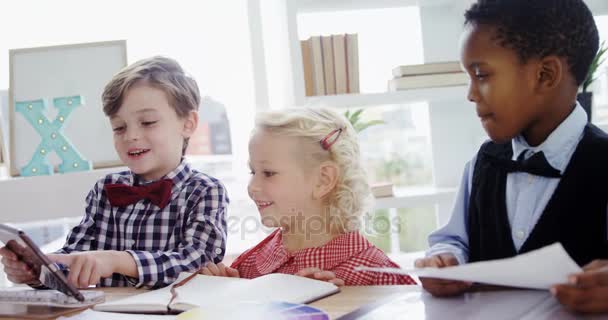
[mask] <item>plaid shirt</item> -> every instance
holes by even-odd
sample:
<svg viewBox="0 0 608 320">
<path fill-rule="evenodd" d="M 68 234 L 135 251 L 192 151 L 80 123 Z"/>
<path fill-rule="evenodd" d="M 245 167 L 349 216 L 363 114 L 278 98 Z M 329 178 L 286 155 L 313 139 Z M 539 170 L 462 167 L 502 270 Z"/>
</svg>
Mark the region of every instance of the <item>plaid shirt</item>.
<svg viewBox="0 0 608 320">
<path fill-rule="evenodd" d="M 86 213 L 79 225 L 72 229 L 63 248 L 57 253 L 69 253 L 75 251 L 110 250 L 127 251 L 136 262 L 139 278 L 133 278 L 118 274 L 102 279 L 99 286 L 130 286 L 161 287 L 173 283 L 181 271 L 192 271 L 198 269 L 201 265 L 212 261 L 217 263 L 223 259 L 226 241 L 226 208 L 229 202 L 224 186 L 217 180 L 202 173 L 193 170 L 183 160 L 175 169 L 162 178 L 173 180 L 170 203 L 161 210 L 146 199 L 125 207 L 115 207 L 111 206 L 104 190 L 104 184 L 119 183 L 127 185 L 142 185 L 140 179 L 129 171 L 110 174 L 97 182 L 86 198 Z"/>
<path fill-rule="evenodd" d="M 238 269 L 242 278 L 255 278 L 266 274 L 275 273 L 295 274 L 301 269 L 313 267 L 334 272 L 337 278 L 344 280 L 346 286 L 369 285 L 417 284 L 412 278 L 406 275 L 353 271 L 356 266 L 381 267 L 400 267 L 393 262 L 379 249 L 373 245 L 357 232 L 350 232 L 339 236 L 322 246 L 313 248 L 308 248 L 289 253 L 283 245 L 282 240 L 282 234 L 279 228 L 255 247 L 247 251 L 237 258 L 231 267 Z"/>
</svg>

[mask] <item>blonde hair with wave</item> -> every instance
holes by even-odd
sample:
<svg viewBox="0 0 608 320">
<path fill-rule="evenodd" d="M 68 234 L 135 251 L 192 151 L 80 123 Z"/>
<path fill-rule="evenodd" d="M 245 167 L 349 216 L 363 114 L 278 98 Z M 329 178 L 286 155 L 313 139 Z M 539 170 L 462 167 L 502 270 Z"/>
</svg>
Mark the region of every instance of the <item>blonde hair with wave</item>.
<svg viewBox="0 0 608 320">
<path fill-rule="evenodd" d="M 297 150 L 304 150 L 298 158 L 305 161 L 305 165 L 315 166 L 329 160 L 336 164 L 339 170 L 336 186 L 333 191 L 327 199 L 332 225 L 332 230 L 343 233 L 358 230 L 358 223 L 354 224 L 350 223 L 353 218 L 357 219 L 364 214 L 371 204 L 372 199 L 366 173 L 362 166 L 360 158 L 360 150 L 356 132 L 350 123 L 344 116 L 325 108 L 290 108 L 282 110 L 261 112 L 256 115 L 254 132 L 261 129 L 276 135 L 300 138 L 304 145 Z M 327 151 L 323 149 L 320 142 L 330 133 L 339 128 L 343 129 L 340 135 Z"/>
</svg>

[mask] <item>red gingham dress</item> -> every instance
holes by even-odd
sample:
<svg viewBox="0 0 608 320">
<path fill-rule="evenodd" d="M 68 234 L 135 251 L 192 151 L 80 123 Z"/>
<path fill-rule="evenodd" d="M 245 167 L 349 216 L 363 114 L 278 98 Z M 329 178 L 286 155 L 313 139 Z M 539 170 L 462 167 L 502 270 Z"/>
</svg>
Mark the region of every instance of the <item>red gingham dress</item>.
<svg viewBox="0 0 608 320">
<path fill-rule="evenodd" d="M 382 251 L 373 245 L 357 232 L 350 232 L 336 237 L 321 247 L 307 248 L 290 253 L 283 247 L 281 230 L 277 229 L 260 243 L 242 254 L 235 260 L 231 266 L 239 271 L 241 278 L 253 278 L 272 273 L 294 274 L 302 269 L 312 267 L 334 272 L 337 278 L 344 280 L 346 286 L 371 285 L 397 285 L 402 284 L 415 285 L 416 283 L 412 278 L 406 275 L 401 275 L 382 273 L 354 271 L 356 266 L 379 267 L 391 267 L 398 268 L 399 266 L 388 258 Z"/>
</svg>

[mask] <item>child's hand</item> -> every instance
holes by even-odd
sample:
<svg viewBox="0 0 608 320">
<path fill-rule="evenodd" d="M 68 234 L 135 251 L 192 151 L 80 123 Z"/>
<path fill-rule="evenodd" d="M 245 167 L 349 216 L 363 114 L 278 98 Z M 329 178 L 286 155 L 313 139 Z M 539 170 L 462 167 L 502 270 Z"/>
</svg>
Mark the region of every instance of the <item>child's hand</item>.
<svg viewBox="0 0 608 320">
<path fill-rule="evenodd" d="M 551 288 L 551 292 L 561 304 L 573 310 L 583 312 L 608 312 L 608 260 L 595 260 L 584 267 L 582 273 L 574 274 L 569 277 L 569 284 L 564 284 L 556 285 Z"/>
<path fill-rule="evenodd" d="M 68 280 L 69 282 L 79 288 L 86 288 L 91 285 L 95 285 L 99 283 L 101 278 L 111 277 L 115 270 L 116 266 L 120 261 L 116 256 L 114 251 L 90 251 L 86 252 L 75 252 L 68 254 L 49 254 L 47 255 L 51 261 L 63 264 L 69 267 Z"/>
<path fill-rule="evenodd" d="M 336 277 L 335 273 L 329 271 L 325 271 L 318 268 L 310 267 L 312 268 L 305 268 L 298 271 L 295 275 L 328 282 L 335 284 L 337 286 L 344 286 L 345 281 Z"/>
<path fill-rule="evenodd" d="M 240 278 L 239 271 L 236 269 L 226 266 L 220 262 L 219 264 L 209 263 L 198 272 L 203 275 L 214 276 L 231 277 Z"/>
<path fill-rule="evenodd" d="M 457 295 L 468 289 L 473 283 L 460 281 L 440 279 L 434 278 L 420 277 L 420 280 L 424 289 L 431 293 L 432 295 L 441 297 Z M 450 254 L 441 254 L 415 260 L 415 267 L 419 268 L 428 267 L 442 268 L 459 264 L 454 255 Z"/>
<path fill-rule="evenodd" d="M 0 256 L 2 256 L 1 262 L 4 266 L 4 270 L 7 275 L 7 277 L 11 282 L 21 284 L 31 284 L 38 283 L 38 275 L 34 273 L 33 269 L 24 262 L 20 260 L 14 252 L 3 246 L 0 250 Z"/>
</svg>

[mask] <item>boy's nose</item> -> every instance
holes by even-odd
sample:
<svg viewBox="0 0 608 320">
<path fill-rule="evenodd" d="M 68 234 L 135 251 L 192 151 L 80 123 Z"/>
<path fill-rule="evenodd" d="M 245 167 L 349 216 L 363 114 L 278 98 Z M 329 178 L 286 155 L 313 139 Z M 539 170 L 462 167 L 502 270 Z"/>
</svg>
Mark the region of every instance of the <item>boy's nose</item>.
<svg viewBox="0 0 608 320">
<path fill-rule="evenodd" d="M 478 102 L 479 98 L 479 96 L 477 90 L 473 84 L 474 83 L 470 82 L 468 87 L 467 98 L 470 102 Z"/>
<path fill-rule="evenodd" d="M 131 141 L 138 140 L 140 135 L 139 130 L 133 129 L 128 129 L 125 135 L 125 137 L 127 141 Z"/>
</svg>

